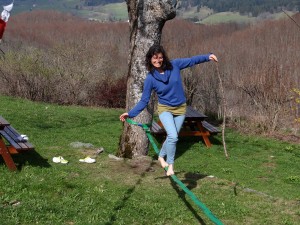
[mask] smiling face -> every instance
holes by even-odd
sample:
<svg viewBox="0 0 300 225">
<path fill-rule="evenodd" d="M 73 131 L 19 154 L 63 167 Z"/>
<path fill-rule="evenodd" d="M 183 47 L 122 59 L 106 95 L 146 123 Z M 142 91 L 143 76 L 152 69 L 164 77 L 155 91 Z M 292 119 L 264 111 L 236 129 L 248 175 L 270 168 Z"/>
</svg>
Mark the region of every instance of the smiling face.
<svg viewBox="0 0 300 225">
<path fill-rule="evenodd" d="M 162 53 L 158 53 L 154 55 L 153 55 L 151 59 L 151 63 L 156 69 L 161 70 L 163 69 L 161 68 L 163 63 L 163 55 Z"/>
</svg>

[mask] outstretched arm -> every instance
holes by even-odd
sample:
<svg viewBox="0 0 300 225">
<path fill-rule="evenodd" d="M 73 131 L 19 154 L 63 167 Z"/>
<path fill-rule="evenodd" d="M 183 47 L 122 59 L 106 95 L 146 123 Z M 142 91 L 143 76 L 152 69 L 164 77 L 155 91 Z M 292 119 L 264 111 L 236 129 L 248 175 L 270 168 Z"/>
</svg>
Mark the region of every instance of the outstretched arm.
<svg viewBox="0 0 300 225">
<path fill-rule="evenodd" d="M 143 91 L 141 99 L 136 105 L 135 107 L 128 112 L 126 112 L 120 115 L 120 119 L 123 123 L 126 119 L 127 118 L 131 118 L 135 117 L 146 108 L 150 99 L 152 90 L 152 84 L 150 75 L 148 76 L 147 76 L 145 80 L 144 85 Z"/>
<path fill-rule="evenodd" d="M 175 59 L 171 62 L 176 65 L 180 68 L 180 70 L 190 67 L 194 66 L 194 65 L 202 63 L 211 61 L 211 60 L 216 62 L 218 61 L 216 56 L 213 54 L 207 54 L 203 55 L 199 55 L 193 56 L 189 58 L 181 58 Z"/>
</svg>

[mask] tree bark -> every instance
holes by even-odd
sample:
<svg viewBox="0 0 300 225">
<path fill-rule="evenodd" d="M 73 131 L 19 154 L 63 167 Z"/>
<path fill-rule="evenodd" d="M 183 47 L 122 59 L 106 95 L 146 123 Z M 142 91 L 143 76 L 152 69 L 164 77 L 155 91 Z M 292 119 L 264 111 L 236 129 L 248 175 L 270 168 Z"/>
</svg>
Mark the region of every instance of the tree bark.
<svg viewBox="0 0 300 225">
<path fill-rule="evenodd" d="M 149 48 L 154 44 L 159 44 L 161 40 L 162 29 L 166 21 L 173 19 L 176 15 L 176 11 L 171 0 L 144 0 L 146 1 L 138 0 L 126 0 L 127 4 L 130 28 L 130 44 L 129 67 L 127 81 L 126 109 L 127 111 L 133 108 L 141 98 L 144 80 L 147 74 L 147 71 L 144 63 L 145 61 L 145 56 Z M 119 149 L 117 155 L 121 157 L 130 158 L 147 154 L 148 152 L 149 142 L 145 133 L 140 127 L 132 126 L 127 123 L 124 123 L 123 132 L 120 138 Z M 134 120 L 141 123 L 151 123 L 153 115 L 153 100 L 151 100 L 147 108 L 141 113 Z"/>
</svg>

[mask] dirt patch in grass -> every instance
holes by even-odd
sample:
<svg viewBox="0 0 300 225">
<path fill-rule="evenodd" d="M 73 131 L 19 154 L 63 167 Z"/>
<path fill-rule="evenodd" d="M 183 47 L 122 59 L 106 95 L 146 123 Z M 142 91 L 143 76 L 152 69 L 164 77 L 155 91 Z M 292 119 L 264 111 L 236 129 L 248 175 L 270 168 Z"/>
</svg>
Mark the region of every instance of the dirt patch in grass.
<svg viewBox="0 0 300 225">
<path fill-rule="evenodd" d="M 119 158 L 113 159 L 115 158 L 111 158 L 106 154 L 101 154 L 96 157 L 96 165 L 91 165 L 95 168 L 90 167 L 89 171 L 89 175 L 97 179 L 106 178 L 110 180 L 119 180 L 125 183 L 129 184 L 142 177 L 149 176 L 153 180 L 155 176 L 160 176 L 160 173 L 163 174 L 162 170 L 157 160 L 152 160 L 152 158 L 148 156 L 131 159 Z M 83 165 L 88 169 L 89 165 Z"/>
<path fill-rule="evenodd" d="M 276 163 L 272 162 L 266 162 L 268 163 L 263 163 L 262 166 L 268 168 L 272 169 L 276 168 Z"/>
<path fill-rule="evenodd" d="M 151 157 L 145 156 L 144 157 L 140 157 L 132 159 L 130 159 L 120 158 L 120 160 L 110 159 L 108 160 L 109 164 L 110 170 L 113 173 L 124 173 L 128 174 L 132 173 L 133 174 L 140 175 L 146 172 L 154 172 L 158 170 L 159 166 L 157 161 L 153 161 Z"/>
<path fill-rule="evenodd" d="M 133 173 L 141 175 L 142 173 L 147 172 L 155 172 L 158 168 L 158 163 L 157 161 L 153 161 L 150 157 L 144 156 L 146 157 L 140 157 L 132 159 L 126 161 L 127 166 L 133 171 Z"/>
</svg>

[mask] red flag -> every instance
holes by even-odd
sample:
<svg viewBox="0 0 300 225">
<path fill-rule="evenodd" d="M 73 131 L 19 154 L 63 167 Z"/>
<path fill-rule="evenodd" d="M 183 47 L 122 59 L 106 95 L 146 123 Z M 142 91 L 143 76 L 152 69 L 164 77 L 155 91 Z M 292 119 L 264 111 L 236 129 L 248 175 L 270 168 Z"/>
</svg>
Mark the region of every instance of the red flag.
<svg viewBox="0 0 300 225">
<path fill-rule="evenodd" d="M 6 22 L 1 19 L 0 20 L 0 40 L 1 40 L 6 26 Z"/>
<path fill-rule="evenodd" d="M 11 11 L 13 7 L 13 3 L 12 3 L 9 5 L 3 6 L 3 10 L 1 14 L 0 23 L 0 42 L 2 38 L 5 30 L 6 24 L 10 16 L 10 11 Z"/>
</svg>

